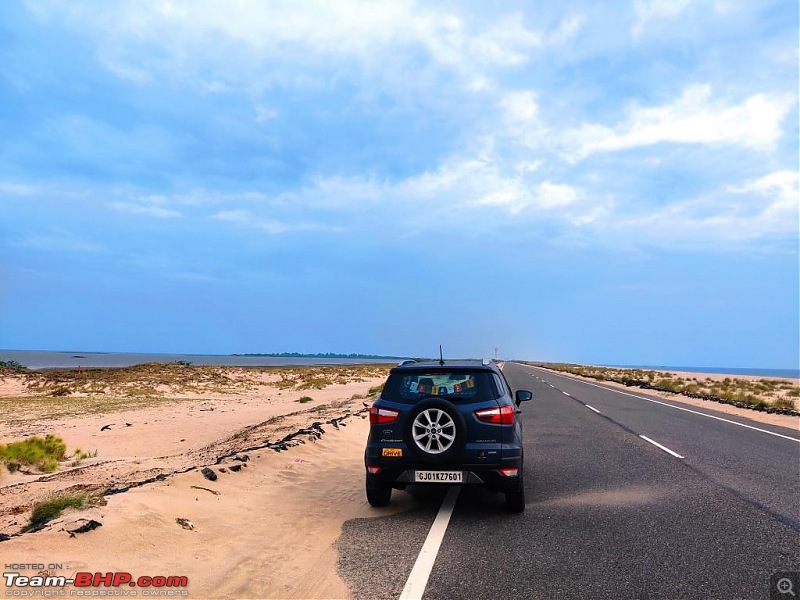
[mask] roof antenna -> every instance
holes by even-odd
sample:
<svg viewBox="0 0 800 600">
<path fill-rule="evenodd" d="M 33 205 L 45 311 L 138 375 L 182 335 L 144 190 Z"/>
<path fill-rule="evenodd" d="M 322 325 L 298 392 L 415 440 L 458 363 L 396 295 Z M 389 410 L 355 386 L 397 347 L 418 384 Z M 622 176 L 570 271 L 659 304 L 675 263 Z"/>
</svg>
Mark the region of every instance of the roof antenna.
<svg viewBox="0 0 800 600">
<path fill-rule="evenodd" d="M 442 347 L 440 344 L 440 360 L 439 362 L 441 366 L 444 366 L 444 363 L 442 351 Z"/>
</svg>

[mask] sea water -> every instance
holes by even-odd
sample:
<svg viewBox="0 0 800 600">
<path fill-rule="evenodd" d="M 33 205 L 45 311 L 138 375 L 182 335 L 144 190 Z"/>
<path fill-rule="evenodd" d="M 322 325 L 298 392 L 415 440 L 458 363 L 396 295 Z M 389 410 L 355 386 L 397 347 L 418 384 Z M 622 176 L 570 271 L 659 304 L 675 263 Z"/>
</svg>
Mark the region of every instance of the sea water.
<svg viewBox="0 0 800 600">
<path fill-rule="evenodd" d="M 288 357 L 228 355 L 175 354 L 157 353 L 107 353 L 72 351 L 40 351 L 18 350 L 0 350 L 0 361 L 15 361 L 31 369 L 78 368 L 122 367 L 153 362 L 165 363 L 183 361 L 196 365 L 249 366 L 296 366 L 397 363 L 397 359 L 387 358 Z"/>
</svg>

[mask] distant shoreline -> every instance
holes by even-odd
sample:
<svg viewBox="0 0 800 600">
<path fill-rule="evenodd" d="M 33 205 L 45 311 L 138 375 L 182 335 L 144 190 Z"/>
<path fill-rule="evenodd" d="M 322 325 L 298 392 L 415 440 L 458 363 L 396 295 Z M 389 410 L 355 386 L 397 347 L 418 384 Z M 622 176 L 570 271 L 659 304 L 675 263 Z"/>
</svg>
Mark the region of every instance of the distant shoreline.
<svg viewBox="0 0 800 600">
<path fill-rule="evenodd" d="M 613 368 L 622 368 L 661 371 L 699 373 L 760 377 L 770 377 L 781 378 L 800 379 L 800 369 L 747 368 L 702 367 L 634 365 L 613 365 L 603 364 L 598 366 Z"/>
<path fill-rule="evenodd" d="M 49 369 L 100 368 L 118 368 L 153 362 L 164 363 L 180 362 L 198 366 L 267 367 L 294 366 L 313 366 L 359 364 L 383 364 L 399 362 L 401 358 L 366 355 L 349 355 L 319 354 L 315 355 L 283 354 L 214 355 L 159 353 L 121 353 L 107 352 L 61 351 L 0 350 L 0 361 L 13 361 L 33 370 Z"/>
<path fill-rule="evenodd" d="M 348 359 L 363 359 L 378 360 L 376 359 L 398 361 L 407 359 L 408 357 L 393 356 L 351 353 L 347 354 L 333 353 L 319 353 L 307 354 L 292 352 L 286 352 L 282 353 L 236 353 L 229 356 L 242 357 L 264 357 L 287 358 L 325 358 Z"/>
<path fill-rule="evenodd" d="M 800 380 L 800 369 L 760 368 L 753 367 L 749 368 L 731 367 L 697 367 L 650 365 L 628 365 L 597 363 L 580 363 L 549 361 L 540 361 L 518 360 L 521 362 L 533 364 L 550 365 L 567 364 L 584 367 L 594 367 L 608 369 L 625 369 L 664 372 L 738 376 L 747 377 L 780 378 Z"/>
<path fill-rule="evenodd" d="M 292 353 L 242 353 L 223 355 L 215 355 L 180 353 L 133 353 L 70 351 L 11 350 L 0 348 L 0 361 L 15 361 L 31 369 L 83 368 L 123 367 L 150 362 L 186 362 L 196 365 L 239 366 L 306 366 L 389 363 L 405 360 L 410 357 L 366 354 L 316 353 L 312 354 Z M 800 369 L 739 368 L 596 364 L 595 366 L 663 371 L 718 374 L 759 377 L 770 377 L 800 379 Z M 526 359 L 508 359 L 523 362 L 533 362 Z"/>
</svg>

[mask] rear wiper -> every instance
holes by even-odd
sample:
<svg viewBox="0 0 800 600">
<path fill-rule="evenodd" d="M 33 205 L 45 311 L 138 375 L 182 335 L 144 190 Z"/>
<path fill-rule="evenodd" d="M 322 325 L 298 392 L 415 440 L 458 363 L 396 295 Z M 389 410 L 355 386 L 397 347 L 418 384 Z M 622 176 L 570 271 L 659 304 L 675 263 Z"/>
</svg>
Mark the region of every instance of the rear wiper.
<svg viewBox="0 0 800 600">
<path fill-rule="evenodd" d="M 436 399 L 456 400 L 464 398 L 462 396 L 452 395 L 437 395 L 425 394 L 420 396 L 416 399 L 420 400 L 433 398 Z"/>
</svg>

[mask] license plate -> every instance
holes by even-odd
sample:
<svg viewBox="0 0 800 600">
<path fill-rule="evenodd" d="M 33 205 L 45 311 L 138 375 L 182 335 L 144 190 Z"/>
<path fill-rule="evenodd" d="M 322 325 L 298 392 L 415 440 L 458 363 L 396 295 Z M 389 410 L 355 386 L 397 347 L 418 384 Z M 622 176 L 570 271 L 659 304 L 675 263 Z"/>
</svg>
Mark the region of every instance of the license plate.
<svg viewBox="0 0 800 600">
<path fill-rule="evenodd" d="M 463 483 L 463 471 L 415 471 L 414 478 L 414 482 L 425 483 Z"/>
<path fill-rule="evenodd" d="M 382 448 L 382 457 L 402 457 L 402 448 Z"/>
</svg>

